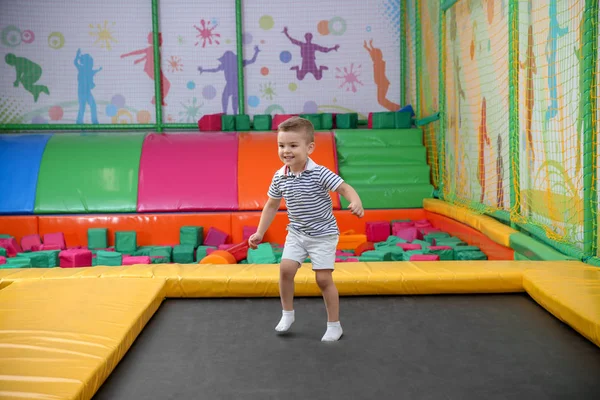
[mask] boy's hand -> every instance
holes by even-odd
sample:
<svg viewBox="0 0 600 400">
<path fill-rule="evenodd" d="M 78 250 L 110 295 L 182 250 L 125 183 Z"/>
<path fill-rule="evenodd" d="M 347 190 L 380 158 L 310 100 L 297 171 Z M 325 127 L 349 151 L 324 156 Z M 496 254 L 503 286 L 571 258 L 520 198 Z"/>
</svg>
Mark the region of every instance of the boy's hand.
<svg viewBox="0 0 600 400">
<path fill-rule="evenodd" d="M 263 238 L 264 235 L 257 232 L 253 234 L 252 234 L 248 240 L 248 243 L 251 249 L 256 249 L 258 245 L 262 242 Z"/>
<path fill-rule="evenodd" d="M 364 210 L 361 202 L 353 202 L 349 204 L 348 209 L 350 209 L 352 213 L 360 218 L 362 218 L 364 214 Z"/>
</svg>

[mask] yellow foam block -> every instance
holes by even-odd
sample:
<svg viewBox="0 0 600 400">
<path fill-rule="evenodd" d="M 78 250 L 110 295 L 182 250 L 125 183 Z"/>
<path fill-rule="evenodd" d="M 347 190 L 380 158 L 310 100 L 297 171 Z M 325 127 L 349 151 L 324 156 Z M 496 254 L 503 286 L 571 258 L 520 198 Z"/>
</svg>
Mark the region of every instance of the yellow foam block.
<svg viewBox="0 0 600 400">
<path fill-rule="evenodd" d="M 596 345 L 600 347 L 600 268 L 590 266 L 555 269 L 541 269 L 524 271 L 523 285 L 529 295 L 538 303 L 560 320 L 566 323 Z"/>
<path fill-rule="evenodd" d="M 49 280 L 38 279 L 13 282 L 0 291 L 0 398 L 63 399 L 87 399 L 91 398 L 129 348 L 136 337 L 159 306 L 165 295 L 165 281 L 158 279 L 69 279 Z"/>
<path fill-rule="evenodd" d="M 424 199 L 423 204 L 423 209 L 448 217 L 465 224 L 481 232 L 495 242 L 506 247 L 510 247 L 510 235 L 517 232 L 517 231 L 507 226 L 488 216 L 475 214 L 467 209 L 453 205 L 449 203 L 436 199 Z"/>
</svg>

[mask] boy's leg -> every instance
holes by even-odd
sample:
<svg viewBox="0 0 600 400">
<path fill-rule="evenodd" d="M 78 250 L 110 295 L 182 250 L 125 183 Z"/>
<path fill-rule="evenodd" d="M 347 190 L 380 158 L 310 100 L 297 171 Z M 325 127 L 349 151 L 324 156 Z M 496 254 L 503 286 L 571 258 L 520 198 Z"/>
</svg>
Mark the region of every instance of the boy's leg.
<svg viewBox="0 0 600 400">
<path fill-rule="evenodd" d="M 343 333 L 339 318 L 339 294 L 332 277 L 335 263 L 335 254 L 336 248 L 339 238 L 336 234 L 335 235 L 312 239 L 308 249 L 316 276 L 316 280 L 318 285 L 321 290 L 327 311 L 328 319 L 326 332 L 321 341 L 335 341 L 339 340 Z"/>
<path fill-rule="evenodd" d="M 295 315 L 293 306 L 294 288 L 294 279 L 298 269 L 303 261 L 305 260 L 308 254 L 304 248 L 302 236 L 292 231 L 289 231 L 284 246 L 280 268 L 280 280 L 279 285 L 282 308 L 282 317 L 275 330 L 279 332 L 283 332 L 287 331 L 295 320 Z"/>
</svg>

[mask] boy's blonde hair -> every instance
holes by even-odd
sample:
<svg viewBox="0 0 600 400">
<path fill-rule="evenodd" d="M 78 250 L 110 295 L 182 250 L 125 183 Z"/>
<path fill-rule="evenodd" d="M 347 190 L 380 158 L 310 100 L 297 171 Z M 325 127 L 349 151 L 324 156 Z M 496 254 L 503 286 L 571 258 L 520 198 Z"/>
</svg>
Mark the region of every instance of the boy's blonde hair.
<svg viewBox="0 0 600 400">
<path fill-rule="evenodd" d="M 290 118 L 279 124 L 278 129 L 279 132 L 291 132 L 291 131 L 304 133 L 307 143 L 311 143 L 314 142 L 314 127 L 312 123 L 308 120 L 300 117 L 295 116 Z"/>
</svg>

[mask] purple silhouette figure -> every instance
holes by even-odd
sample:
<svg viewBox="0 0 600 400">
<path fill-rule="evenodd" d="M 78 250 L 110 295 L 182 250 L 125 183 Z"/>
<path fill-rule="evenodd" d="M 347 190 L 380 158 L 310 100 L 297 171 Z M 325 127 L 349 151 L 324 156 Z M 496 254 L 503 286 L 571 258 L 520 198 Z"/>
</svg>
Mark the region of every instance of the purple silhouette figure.
<svg viewBox="0 0 600 400">
<path fill-rule="evenodd" d="M 294 66 L 289 69 L 292 70 L 296 70 L 298 80 L 303 80 L 307 73 L 312 73 L 316 80 L 321 80 L 324 70 L 328 70 L 328 67 L 324 66 L 323 65 L 317 68 L 315 53 L 318 51 L 327 53 L 333 50 L 337 51 L 340 46 L 336 44 L 334 47 L 328 48 L 315 44 L 311 42 L 313 36 L 310 32 L 305 34 L 305 43 L 292 38 L 288 33 L 288 28 L 285 26 L 283 32 L 290 41 L 294 44 L 300 46 L 301 50 L 302 66 Z"/>
<path fill-rule="evenodd" d="M 231 96 L 232 104 L 233 114 L 237 114 L 238 108 L 238 90 L 237 81 L 238 77 L 237 64 L 237 55 L 231 51 L 226 51 L 218 60 L 220 63 L 218 67 L 210 69 L 206 69 L 201 66 L 197 68 L 200 73 L 207 72 L 215 72 L 224 71 L 226 83 L 222 96 L 222 103 L 223 113 L 227 114 L 227 110 L 229 99 Z M 255 46 L 252 59 L 243 61 L 243 65 L 244 67 L 255 62 L 260 51 L 258 46 Z"/>
</svg>

